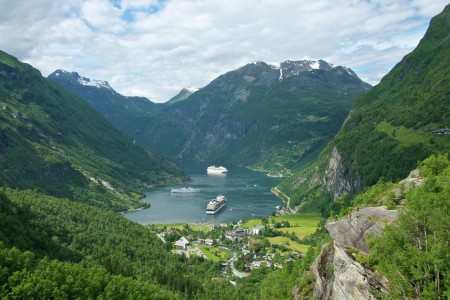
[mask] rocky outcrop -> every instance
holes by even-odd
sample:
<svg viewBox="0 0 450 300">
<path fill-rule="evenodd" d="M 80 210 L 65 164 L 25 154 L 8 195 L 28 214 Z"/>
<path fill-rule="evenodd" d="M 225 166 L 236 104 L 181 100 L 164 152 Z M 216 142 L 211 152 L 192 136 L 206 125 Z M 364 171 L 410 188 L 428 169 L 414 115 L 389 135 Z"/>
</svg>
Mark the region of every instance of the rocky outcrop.
<svg viewBox="0 0 450 300">
<path fill-rule="evenodd" d="M 398 216 L 397 210 L 389 210 L 383 206 L 378 207 L 370 207 L 350 212 L 346 219 L 335 222 L 327 223 L 326 228 L 335 242 L 342 247 L 351 247 L 357 249 L 363 253 L 367 253 L 369 249 L 366 239 L 368 235 L 381 235 L 386 224 L 395 221 Z"/>
<path fill-rule="evenodd" d="M 375 292 L 387 292 L 386 282 L 376 271 L 374 272 L 360 264 L 337 243 L 324 245 L 320 254 L 312 265 L 311 270 L 316 277 L 316 282 L 314 288 L 314 299 L 344 299 L 348 300 L 353 299 L 357 300 L 362 299 L 376 299 Z"/>
<path fill-rule="evenodd" d="M 314 295 L 316 299 L 376 299 L 375 294 L 388 291 L 386 282 L 377 272 L 366 267 L 357 261 L 351 253 L 360 252 L 362 256 L 368 252 L 367 237 L 370 235 L 381 235 L 386 224 L 395 221 L 398 216 L 397 210 L 389 210 L 385 207 L 370 207 L 350 212 L 347 218 L 326 224 L 326 228 L 329 232 L 333 240 L 333 244 L 327 244 L 322 247 L 321 253 L 316 259 L 311 268 L 311 272 L 315 275 L 316 279 L 314 286 Z"/>
<path fill-rule="evenodd" d="M 333 194 L 335 199 L 339 198 L 342 194 L 347 193 L 360 192 L 362 189 L 362 183 L 361 179 L 357 176 L 352 175 L 349 169 L 345 167 L 343 163 L 342 158 L 336 147 L 334 147 L 329 160 L 328 167 L 323 178 L 323 184 L 329 192 Z"/>
</svg>

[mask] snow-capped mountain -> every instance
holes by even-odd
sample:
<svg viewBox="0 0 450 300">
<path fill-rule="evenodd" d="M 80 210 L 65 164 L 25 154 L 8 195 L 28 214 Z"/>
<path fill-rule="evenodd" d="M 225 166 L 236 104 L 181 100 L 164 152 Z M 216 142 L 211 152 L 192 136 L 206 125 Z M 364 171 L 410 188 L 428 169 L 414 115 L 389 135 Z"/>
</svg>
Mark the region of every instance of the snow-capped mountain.
<svg viewBox="0 0 450 300">
<path fill-rule="evenodd" d="M 80 75 L 76 72 L 70 72 L 59 69 L 48 76 L 49 79 L 59 84 L 85 100 L 95 109 L 105 116 L 117 127 L 126 133 L 130 135 L 130 119 L 139 117 L 141 121 L 153 115 L 159 106 L 144 97 L 128 97 L 116 92 L 106 81 L 91 79 Z"/>
<path fill-rule="evenodd" d="M 60 69 L 57 70 L 49 75 L 49 79 L 56 78 L 60 79 L 64 78 L 64 81 L 68 81 L 72 83 L 76 82 L 83 86 L 90 87 L 94 87 L 98 89 L 100 89 L 104 88 L 111 91 L 111 92 L 115 92 L 111 87 L 107 81 L 92 79 L 82 76 L 79 73 L 75 72 L 70 72 Z"/>
</svg>

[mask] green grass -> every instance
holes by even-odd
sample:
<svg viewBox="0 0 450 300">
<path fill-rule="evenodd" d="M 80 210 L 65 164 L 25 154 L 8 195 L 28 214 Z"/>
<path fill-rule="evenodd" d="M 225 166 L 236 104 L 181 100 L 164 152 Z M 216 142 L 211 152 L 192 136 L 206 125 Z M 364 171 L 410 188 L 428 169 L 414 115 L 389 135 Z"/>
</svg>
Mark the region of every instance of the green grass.
<svg viewBox="0 0 450 300">
<path fill-rule="evenodd" d="M 385 133 L 405 145 L 428 144 L 432 139 L 435 144 L 450 147 L 450 140 L 447 136 L 443 135 L 433 135 L 430 133 L 407 128 L 403 126 L 394 126 L 389 123 L 385 121 L 381 121 L 376 127 L 377 130 Z"/>
<path fill-rule="evenodd" d="M 188 224 L 190 228 L 194 231 L 198 232 L 202 232 L 207 233 L 213 230 L 214 228 L 214 224 Z"/>
<path fill-rule="evenodd" d="M 292 227 L 288 228 L 284 228 L 276 229 L 282 232 L 294 233 L 299 239 L 303 239 L 303 238 L 312 234 L 316 232 L 317 228 L 318 227 Z"/>
<path fill-rule="evenodd" d="M 283 245 L 288 248 L 295 251 L 299 251 L 306 254 L 310 246 L 309 245 L 301 244 L 298 243 L 293 241 L 286 237 L 279 236 L 277 237 L 273 237 L 267 238 L 271 244 Z"/>
<path fill-rule="evenodd" d="M 198 245 L 198 247 L 205 255 L 208 259 L 214 262 L 222 262 L 227 260 L 231 257 L 231 253 L 226 250 L 222 248 L 218 247 L 203 245 Z"/>
<path fill-rule="evenodd" d="M 278 216 L 274 217 L 275 221 L 276 222 L 287 221 L 290 223 L 291 227 L 296 227 L 300 226 L 307 227 L 317 227 L 320 222 L 323 218 L 321 217 L 320 213 L 302 213 L 298 214 L 294 214 L 290 215 Z"/>
<path fill-rule="evenodd" d="M 320 222 L 323 218 L 321 217 L 320 213 L 302 213 L 298 214 L 286 215 L 280 216 L 276 216 L 269 219 L 269 223 L 271 223 L 273 218 L 275 222 L 288 221 L 291 227 L 317 227 Z M 251 228 L 262 225 L 261 219 L 251 219 L 242 224 L 242 228 Z"/>
</svg>

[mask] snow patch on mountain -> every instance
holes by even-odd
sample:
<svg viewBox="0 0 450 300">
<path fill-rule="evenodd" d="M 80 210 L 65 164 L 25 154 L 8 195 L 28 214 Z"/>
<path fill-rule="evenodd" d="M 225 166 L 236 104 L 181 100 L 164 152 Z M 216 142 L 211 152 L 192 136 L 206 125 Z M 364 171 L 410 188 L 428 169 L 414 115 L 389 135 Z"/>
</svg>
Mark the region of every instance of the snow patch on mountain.
<svg viewBox="0 0 450 300">
<path fill-rule="evenodd" d="M 320 62 L 318 61 L 309 61 L 309 66 L 313 69 L 319 69 L 320 67 Z"/>
<path fill-rule="evenodd" d="M 111 90 L 112 90 L 107 81 L 103 81 L 99 80 L 91 79 L 84 77 L 80 76 L 77 81 L 82 85 L 85 86 L 91 86 L 95 87 L 99 89 L 101 88 L 105 88 Z"/>
<path fill-rule="evenodd" d="M 199 89 L 199 88 L 195 86 L 190 86 L 192 87 L 188 87 L 187 89 L 190 93 L 194 93 L 198 91 Z"/>
</svg>

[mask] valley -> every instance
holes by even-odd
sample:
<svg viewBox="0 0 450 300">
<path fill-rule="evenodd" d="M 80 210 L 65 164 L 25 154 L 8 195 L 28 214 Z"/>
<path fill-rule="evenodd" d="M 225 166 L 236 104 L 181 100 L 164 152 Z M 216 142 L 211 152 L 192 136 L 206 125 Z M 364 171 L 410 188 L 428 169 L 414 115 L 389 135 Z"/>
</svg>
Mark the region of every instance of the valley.
<svg viewBox="0 0 450 300">
<path fill-rule="evenodd" d="M 178 161 L 177 163 L 190 179 L 190 181 L 176 186 L 166 186 L 154 188 L 146 192 L 146 197 L 141 199 L 151 207 L 137 211 L 124 213 L 124 216 L 130 220 L 143 224 L 192 223 L 211 223 L 217 225 L 256 217 L 260 218 L 269 216 L 276 211 L 276 206 L 283 206 L 282 201 L 271 193 L 270 189 L 281 181 L 281 179 L 268 177 L 263 173 L 255 172 L 244 168 L 226 164 L 228 171 L 227 175 L 211 175 L 206 173 L 206 168 L 212 163 L 191 161 Z M 207 202 L 218 195 L 224 195 L 226 199 L 226 207 L 215 215 L 205 215 Z M 171 188 L 190 187 L 200 189 L 198 193 L 171 193 Z"/>
<path fill-rule="evenodd" d="M 144 97 L 125 96 L 115 91 L 107 81 L 89 78 L 76 72 L 58 69 L 45 78 L 38 69 L 0 50 L 0 298 L 11 299 L 324 299 L 445 299 L 450 297 L 450 100 L 450 4 L 432 19 L 425 34 L 413 51 L 406 55 L 373 87 L 359 78 L 352 69 L 319 59 L 288 60 L 278 63 L 258 61 L 242 65 L 216 77 L 203 87 L 185 89 L 165 103 L 155 103 Z M 119 24 L 111 27 L 110 35 L 117 38 L 146 12 L 123 15 Z M 206 215 L 206 205 L 217 195 L 225 195 L 228 204 L 216 214 Z M 225 174 L 207 174 L 209 165 L 224 165 L 229 171 Z M 127 69 L 136 66 L 142 55 L 128 63 Z M 114 11 L 119 12 L 126 3 L 115 2 Z M 115 67 L 124 63 L 115 56 Z M 153 8 L 157 17 L 166 13 Z M 167 10 L 177 3 L 168 1 Z M 99 32 L 91 23 L 91 33 Z M 162 74 L 168 85 L 174 83 Z M 192 187 L 184 193 L 178 189 Z"/>
</svg>

